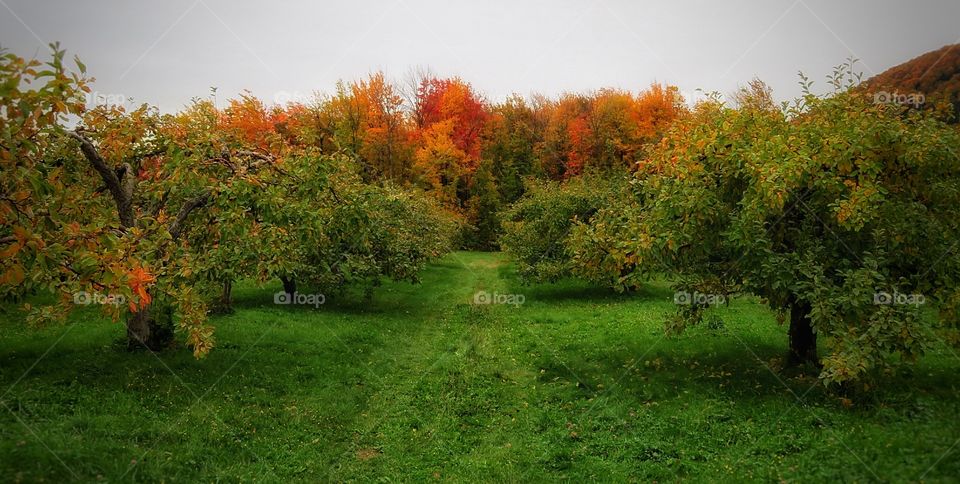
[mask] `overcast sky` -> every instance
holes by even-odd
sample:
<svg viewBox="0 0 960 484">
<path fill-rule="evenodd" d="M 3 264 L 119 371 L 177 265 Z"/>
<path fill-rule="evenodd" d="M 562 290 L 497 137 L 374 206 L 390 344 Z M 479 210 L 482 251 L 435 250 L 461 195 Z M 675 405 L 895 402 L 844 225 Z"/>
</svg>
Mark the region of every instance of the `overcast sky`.
<svg viewBox="0 0 960 484">
<path fill-rule="evenodd" d="M 176 111 L 195 97 L 209 96 L 210 86 L 217 86 L 220 100 L 247 89 L 268 102 L 332 90 L 338 79 L 354 80 L 378 69 L 399 80 L 414 66 L 428 66 L 438 75 L 463 77 L 494 102 L 513 92 L 548 94 L 612 87 L 640 90 L 655 80 L 675 84 L 690 97 L 698 89 L 728 93 L 756 76 L 770 84 L 779 100 L 798 94 L 797 71 L 805 71 L 822 90 L 826 73 L 850 56 L 856 57 L 866 78 L 932 49 L 960 42 L 960 0 L 896 1 L 762 0 L 744 1 L 621 1 L 617 0 L 549 1 L 428 1 L 408 0 L 316 2 L 297 1 L 177 0 L 152 1 L 0 0 L 0 46 L 25 57 L 45 56 L 47 43 L 57 41 L 87 64 L 89 73 L 98 79 L 93 88 L 101 94 L 157 105 L 165 112 Z"/>
</svg>

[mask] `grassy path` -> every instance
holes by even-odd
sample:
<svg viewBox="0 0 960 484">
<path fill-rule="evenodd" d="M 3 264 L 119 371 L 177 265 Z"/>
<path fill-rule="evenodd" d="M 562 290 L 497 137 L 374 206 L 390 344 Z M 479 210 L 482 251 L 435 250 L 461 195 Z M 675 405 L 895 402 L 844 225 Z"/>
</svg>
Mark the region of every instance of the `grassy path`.
<svg viewBox="0 0 960 484">
<path fill-rule="evenodd" d="M 664 337 L 661 324 L 673 311 L 670 290 L 658 284 L 629 297 L 573 282 L 544 286 L 520 286 L 502 254 L 459 252 L 428 268 L 420 285 L 386 283 L 372 297 L 330 297 L 321 309 L 272 305 L 273 288 L 239 287 L 235 314 L 216 317 L 218 347 L 206 360 L 196 361 L 184 350 L 155 355 L 125 353 L 112 343 L 123 331 L 93 311 L 82 311 L 65 326 L 30 331 L 10 309 L 0 319 L 0 433 L 0 474 L 5 480 L 210 481 L 474 481 L 617 480 L 831 480 L 952 481 L 960 472 L 955 453 L 938 461 L 960 437 L 959 361 L 943 349 L 868 398 L 849 403 L 825 392 L 811 376 L 775 373 L 786 337 L 763 306 L 741 299 L 719 313 L 723 326 L 693 328 L 681 337 Z M 524 304 L 472 304 L 475 292 L 523 295 Z"/>
</svg>

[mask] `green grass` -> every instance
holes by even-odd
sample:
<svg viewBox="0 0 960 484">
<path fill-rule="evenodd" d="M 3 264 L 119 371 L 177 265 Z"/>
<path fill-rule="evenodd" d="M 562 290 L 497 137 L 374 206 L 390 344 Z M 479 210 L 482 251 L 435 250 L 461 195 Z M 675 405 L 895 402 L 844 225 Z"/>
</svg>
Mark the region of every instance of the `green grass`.
<svg viewBox="0 0 960 484">
<path fill-rule="evenodd" d="M 279 286 L 238 288 L 235 314 L 215 317 L 218 347 L 200 362 L 184 349 L 159 354 L 127 353 L 116 343 L 124 331 L 89 307 L 76 313 L 66 325 L 39 330 L 26 328 L 19 313 L 9 309 L 0 316 L 0 480 L 7 481 L 343 481 L 546 481 L 551 480 L 656 481 L 956 481 L 960 477 L 959 360 L 944 347 L 847 407 L 809 375 L 774 370 L 785 351 L 785 331 L 757 301 L 740 299 L 718 312 L 724 327 L 695 327 L 679 337 L 664 337 L 663 322 L 674 311 L 670 289 L 655 283 L 636 295 L 620 295 L 576 282 L 537 286 L 520 286 L 503 254 L 459 252 L 427 268 L 419 285 L 390 283 L 378 288 L 372 300 L 330 297 L 322 308 L 274 305 L 272 296 Z M 522 306 L 470 304 L 477 290 L 525 295 Z"/>
</svg>

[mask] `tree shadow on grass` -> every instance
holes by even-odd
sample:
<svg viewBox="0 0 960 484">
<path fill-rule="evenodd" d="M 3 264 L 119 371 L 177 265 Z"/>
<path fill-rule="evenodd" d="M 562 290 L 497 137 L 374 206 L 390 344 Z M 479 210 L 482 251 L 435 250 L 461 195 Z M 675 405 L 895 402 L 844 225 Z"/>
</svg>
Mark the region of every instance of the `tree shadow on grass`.
<svg viewBox="0 0 960 484">
<path fill-rule="evenodd" d="M 420 282 L 400 281 L 382 279 L 380 284 L 360 283 L 328 290 L 302 285 L 297 292 L 306 295 L 323 295 L 323 302 L 320 306 L 275 303 L 275 295 L 283 289 L 279 281 L 273 280 L 261 285 L 250 282 L 238 283 L 234 289 L 233 310 L 273 308 L 284 313 L 299 313 L 303 311 L 314 311 L 347 315 L 367 315 L 408 317 L 418 314 L 429 314 L 438 308 L 437 295 L 451 292 L 451 281 L 463 272 L 463 266 L 455 261 L 443 259 L 432 264 L 422 273 Z"/>
<path fill-rule="evenodd" d="M 540 381 L 547 382 L 559 378 L 576 384 L 583 390 L 599 393 L 616 388 L 620 393 L 646 395 L 649 387 L 673 387 L 678 384 L 686 390 L 692 390 L 697 386 L 717 388 L 717 381 L 730 380 L 726 390 L 734 393 L 755 394 L 754 387 L 759 383 L 762 387 L 762 392 L 781 393 L 784 389 L 775 376 L 765 369 L 759 361 L 734 348 L 717 351 L 707 351 L 701 354 L 692 354 L 670 347 L 672 341 L 660 341 L 657 348 L 644 347 L 638 344 L 631 344 L 607 353 L 597 353 L 579 349 L 574 346 L 565 348 L 558 358 L 566 358 L 562 365 L 547 355 L 543 356 L 540 363 L 545 371 L 541 373 Z M 782 351 L 770 345 L 760 349 L 753 349 L 760 355 L 782 355 Z"/>
<path fill-rule="evenodd" d="M 840 401 L 850 395 L 825 386 L 818 380 L 818 370 L 812 367 L 792 368 L 782 366 L 787 350 L 781 345 L 752 339 L 748 341 L 720 337 L 714 342 L 701 345 L 695 341 L 681 341 L 669 337 L 651 349 L 649 342 L 634 342 L 605 353 L 599 352 L 589 344 L 567 345 L 555 354 L 544 353 L 537 360 L 541 370 L 537 381 L 542 384 L 564 384 L 576 389 L 575 396 L 584 399 L 614 398 L 632 400 L 631 405 L 638 406 L 653 401 L 690 399 L 680 393 L 696 395 L 698 399 L 714 399 L 741 403 L 777 400 L 791 404 L 801 399 L 804 405 L 816 404 L 845 410 Z M 960 378 L 955 371 L 931 371 L 921 362 L 918 366 L 906 367 L 871 390 L 854 396 L 857 411 L 873 415 L 884 407 L 895 406 L 909 414 L 925 399 L 947 402 L 956 401 Z M 750 351 L 742 345 L 749 344 Z"/>
<path fill-rule="evenodd" d="M 673 293 L 668 287 L 659 283 L 652 283 L 646 284 L 635 290 L 619 292 L 614 289 L 575 279 L 565 279 L 552 283 L 524 284 L 517 280 L 507 279 L 508 292 L 515 294 L 523 294 L 527 301 L 535 301 L 547 304 L 570 302 L 595 303 L 633 301 L 672 301 Z"/>
<path fill-rule="evenodd" d="M 202 445 L 209 427 L 211 433 L 238 435 L 243 440 L 217 439 L 215 452 L 257 457 L 269 455 L 272 446 L 299 440 L 306 443 L 320 431 L 312 427 L 303 434 L 291 420 L 291 409 L 302 408 L 304 412 L 323 411 L 324 419 L 350 429 L 372 394 L 383 389 L 383 383 L 372 375 L 362 359 L 349 357 L 339 343 L 329 337 L 299 342 L 281 338 L 279 331 L 259 342 L 256 334 L 247 334 L 239 344 L 222 345 L 201 360 L 196 360 L 188 349 L 180 348 L 156 354 L 143 351 L 131 352 L 111 347 L 108 341 L 68 334 L 54 350 L 44 355 L 45 349 L 57 338 L 45 337 L 41 343 L 3 353 L 0 390 L 6 409 L 0 416 L 0 433 L 10 436 L 23 435 L 23 452 L 34 452 L 43 459 L 49 456 L 40 443 L 49 444 L 67 466 L 78 472 L 84 480 L 95 480 L 86 472 L 122 474 L 126 466 L 108 471 L 110 459 L 160 462 L 162 453 L 192 452 Z M 117 447 L 117 455 L 91 458 L 91 454 L 65 444 L 71 441 L 95 441 L 94 448 Z M 326 445 L 349 446 L 349 434 L 323 430 Z M 46 472 L 60 472 L 60 462 L 49 459 Z M 37 442 L 24 428 L 25 424 L 39 435 Z M 368 342 L 368 347 L 379 343 L 375 339 Z"/>
<path fill-rule="evenodd" d="M 52 341 L 45 339 L 45 345 L 33 345 L 2 352 L 4 367 L 0 387 L 4 391 L 16 382 L 7 399 L 15 398 L 23 393 L 50 392 L 53 387 L 78 385 L 101 392 L 147 395 L 154 390 L 168 395 L 170 390 L 190 396 L 203 394 L 216 383 L 215 393 L 226 392 L 233 393 L 244 387 L 251 386 L 270 391 L 278 396 L 303 390 L 290 378 L 290 374 L 308 370 L 313 373 L 327 374 L 335 383 L 350 375 L 363 376 L 367 371 L 361 361 L 347 356 L 343 341 L 355 350 L 368 353 L 382 344 L 382 339 L 363 333 L 340 334 L 337 339 L 321 335 L 310 340 L 298 340 L 284 336 L 282 330 L 274 329 L 266 338 L 250 333 L 221 344 L 202 359 L 195 358 L 190 350 L 181 344 L 162 352 L 126 351 L 125 346 L 90 338 L 75 339 L 68 335 L 59 343 L 54 351 L 45 352 Z M 336 365 L 318 365 L 319 362 L 336 362 Z"/>
<path fill-rule="evenodd" d="M 406 282 L 392 282 L 388 284 L 373 288 L 371 293 L 367 293 L 365 288 L 357 287 L 346 288 L 333 293 L 307 288 L 297 291 L 306 295 L 323 295 L 323 304 L 279 304 L 274 302 L 275 294 L 282 289 L 279 284 L 268 284 L 261 288 L 253 287 L 236 294 L 233 301 L 233 310 L 268 309 L 286 314 L 301 314 L 305 312 L 313 312 L 354 316 L 363 315 L 410 317 L 410 314 L 427 313 L 432 308 L 430 300 L 417 294 L 422 289 L 418 284 Z"/>
<path fill-rule="evenodd" d="M 674 292 L 665 281 L 655 280 L 649 281 L 638 288 L 621 292 L 609 287 L 593 283 L 573 277 L 567 277 L 553 282 L 533 283 L 528 283 L 521 280 L 513 264 L 505 264 L 498 268 L 499 279 L 505 283 L 509 292 L 515 294 L 523 294 L 528 301 L 538 301 L 546 303 L 557 303 L 569 301 L 592 303 L 626 301 L 672 301 Z"/>
</svg>

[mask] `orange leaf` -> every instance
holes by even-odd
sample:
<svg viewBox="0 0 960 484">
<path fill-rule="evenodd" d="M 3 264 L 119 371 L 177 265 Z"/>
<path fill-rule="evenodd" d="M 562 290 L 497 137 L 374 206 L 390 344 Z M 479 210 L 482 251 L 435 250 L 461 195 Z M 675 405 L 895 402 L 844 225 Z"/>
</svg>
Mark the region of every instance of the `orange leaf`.
<svg viewBox="0 0 960 484">
<path fill-rule="evenodd" d="M 13 285 L 20 284 L 24 280 L 25 276 L 23 267 L 18 264 L 15 264 L 0 276 L 0 284 L 9 284 Z"/>
<path fill-rule="evenodd" d="M 0 252 L 0 258 L 6 259 L 11 258 L 19 252 L 22 247 L 19 242 L 13 243 L 5 249 Z"/>
</svg>

